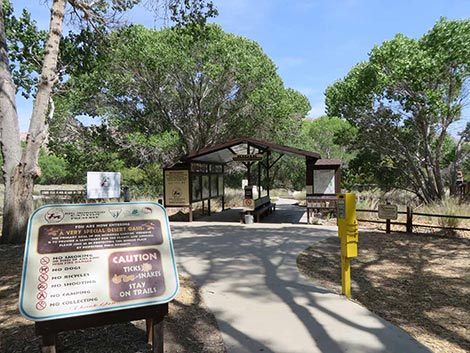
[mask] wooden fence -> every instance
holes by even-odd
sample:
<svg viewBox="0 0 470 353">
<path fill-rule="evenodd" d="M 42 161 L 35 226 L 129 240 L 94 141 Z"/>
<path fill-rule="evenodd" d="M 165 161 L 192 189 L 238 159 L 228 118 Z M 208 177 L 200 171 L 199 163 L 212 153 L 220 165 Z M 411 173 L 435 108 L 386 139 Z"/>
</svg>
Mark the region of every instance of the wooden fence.
<svg viewBox="0 0 470 353">
<path fill-rule="evenodd" d="M 419 212 L 415 212 L 412 207 L 408 206 L 406 211 L 398 211 L 397 213 L 402 215 L 406 215 L 406 222 L 400 222 L 392 220 L 381 220 L 363 219 L 357 218 L 358 222 L 367 222 L 371 223 L 384 224 L 386 227 L 386 232 L 390 232 L 391 225 L 395 225 L 404 226 L 407 233 L 413 233 L 413 229 L 418 227 L 422 228 L 435 229 L 451 230 L 456 231 L 470 231 L 470 228 L 460 227 L 448 227 L 439 225 L 418 223 L 416 221 L 415 216 L 421 216 L 433 218 L 459 219 L 464 220 L 470 220 L 470 216 L 445 215 L 439 214 L 432 214 Z M 378 210 L 360 209 L 355 210 L 359 212 L 378 213 Z"/>
</svg>

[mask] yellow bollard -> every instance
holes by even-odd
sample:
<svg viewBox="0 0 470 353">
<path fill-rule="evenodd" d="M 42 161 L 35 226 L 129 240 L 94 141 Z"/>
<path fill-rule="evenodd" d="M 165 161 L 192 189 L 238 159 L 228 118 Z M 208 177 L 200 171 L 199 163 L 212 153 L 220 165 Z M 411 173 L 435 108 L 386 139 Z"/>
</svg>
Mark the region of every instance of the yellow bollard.
<svg viewBox="0 0 470 353">
<path fill-rule="evenodd" d="M 342 294 L 350 298 L 351 296 L 351 281 L 350 258 L 358 256 L 358 224 L 356 216 L 356 199 L 355 194 L 348 193 L 346 194 L 338 194 L 337 203 L 337 213 L 338 235 L 340 237 L 341 245 L 341 262 L 342 284 Z"/>
</svg>

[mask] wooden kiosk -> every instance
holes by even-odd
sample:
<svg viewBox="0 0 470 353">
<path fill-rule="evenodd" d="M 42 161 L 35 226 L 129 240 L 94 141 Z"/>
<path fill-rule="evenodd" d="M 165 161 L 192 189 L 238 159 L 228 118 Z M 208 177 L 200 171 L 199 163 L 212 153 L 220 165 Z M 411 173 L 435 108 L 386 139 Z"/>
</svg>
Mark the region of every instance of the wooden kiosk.
<svg viewBox="0 0 470 353">
<path fill-rule="evenodd" d="M 307 221 L 309 224 L 314 212 L 314 211 L 325 210 L 336 210 L 336 204 L 337 196 L 341 191 L 341 160 L 329 159 L 320 159 L 315 163 L 307 164 L 306 188 L 307 190 Z"/>
</svg>

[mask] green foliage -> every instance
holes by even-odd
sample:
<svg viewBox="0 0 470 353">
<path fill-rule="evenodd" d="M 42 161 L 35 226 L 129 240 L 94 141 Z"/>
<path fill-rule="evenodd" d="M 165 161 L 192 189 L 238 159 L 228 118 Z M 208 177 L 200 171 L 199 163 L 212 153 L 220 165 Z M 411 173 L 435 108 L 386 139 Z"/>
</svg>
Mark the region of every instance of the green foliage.
<svg viewBox="0 0 470 353">
<path fill-rule="evenodd" d="M 118 144 L 142 148 L 149 145 L 155 136 L 163 143 L 159 159 L 164 162 L 169 162 L 179 154 L 200 149 L 237 136 L 255 136 L 281 142 L 293 136 L 310 106 L 307 99 L 296 91 L 284 88 L 282 81 L 277 74 L 275 65 L 255 42 L 224 32 L 218 25 L 208 25 L 200 28 L 196 36 L 192 31 L 177 29 L 167 29 L 160 31 L 149 30 L 141 26 L 131 26 L 112 34 L 106 52 L 106 60 L 99 60 L 92 72 L 74 77 L 70 81 L 71 92 L 69 100 L 79 96 L 80 107 L 71 107 L 77 112 L 103 116 L 111 125 L 116 127 Z M 164 152 L 174 153 L 168 157 Z"/>
<path fill-rule="evenodd" d="M 214 17 L 218 15 L 218 11 L 211 1 L 199 0 L 182 0 L 180 1 L 170 1 L 169 7 L 171 14 L 170 19 L 179 26 L 183 28 L 191 27 L 190 30 L 196 30 L 192 27 L 199 27 L 204 26 L 208 18 Z"/>
<path fill-rule="evenodd" d="M 121 181 L 122 185 L 129 186 L 130 193 L 132 198 L 147 197 L 156 198 L 163 194 L 163 174 L 161 165 L 156 163 L 150 163 L 140 168 L 134 167 L 121 169 Z"/>
<path fill-rule="evenodd" d="M 448 128 L 460 118 L 465 96 L 465 84 L 470 72 L 470 20 L 452 21 L 442 19 L 418 41 L 398 34 L 393 39 L 373 48 L 368 61 L 356 65 L 345 78 L 328 87 L 326 93 L 326 103 L 329 114 L 338 116 L 347 120 L 357 129 L 357 137 L 349 146 L 358 150 L 362 159 L 356 160 L 356 164 L 365 164 L 361 169 L 370 171 L 369 176 L 384 185 L 384 177 L 389 179 L 389 184 L 385 187 L 398 187 L 414 191 L 423 200 L 429 202 L 443 197 L 445 193 L 441 167 L 448 165 L 448 158 L 452 150 L 452 145 L 449 141 Z"/>
<path fill-rule="evenodd" d="M 57 156 L 66 160 L 68 164 L 70 178 L 69 183 L 85 183 L 87 171 L 119 171 L 125 167 L 125 156 L 127 152 L 119 150 L 108 127 L 104 125 L 91 127 L 75 126 L 70 125 L 59 130 L 63 135 L 55 135 L 51 137 L 48 145 L 51 151 Z"/>
<path fill-rule="evenodd" d="M 338 159 L 342 161 L 342 188 L 350 189 L 357 181 L 357 177 L 354 172 L 350 169 L 350 162 L 355 156 L 354 152 L 350 152 L 350 142 L 356 139 L 357 130 L 347 121 L 337 117 L 323 116 L 316 119 L 304 119 L 301 130 L 301 141 L 300 148 L 316 152 L 320 154 L 322 158 L 333 159 Z"/>
<path fill-rule="evenodd" d="M 68 164 L 64 159 L 48 153 L 41 149 L 38 162 L 40 167 L 41 173 L 36 182 L 43 185 L 52 184 L 57 184 L 66 183 L 68 179 Z"/>
<path fill-rule="evenodd" d="M 347 144 L 343 141 L 347 140 L 354 139 L 356 130 L 345 120 L 335 117 L 323 116 L 316 119 L 306 119 L 303 121 L 301 131 L 303 147 L 308 150 L 318 152 L 323 158 L 334 159 L 339 159 L 346 163 L 354 156 L 347 150 Z"/>
<path fill-rule="evenodd" d="M 44 47 L 47 36 L 47 32 L 38 30 L 36 21 L 31 18 L 31 14 L 24 8 L 19 18 L 13 15 L 13 6 L 9 0 L 2 0 L 8 51 L 8 55 L 12 77 L 17 88 L 25 98 L 29 98 L 31 94 L 34 94 L 39 78 L 38 76 L 41 69 L 41 65 L 44 54 Z"/>
<path fill-rule="evenodd" d="M 292 156 L 284 155 L 282 158 L 271 170 L 272 182 L 271 188 L 283 188 L 293 190 L 301 190 L 305 188 L 306 180 L 306 167 L 305 160 L 306 159 Z"/>
</svg>

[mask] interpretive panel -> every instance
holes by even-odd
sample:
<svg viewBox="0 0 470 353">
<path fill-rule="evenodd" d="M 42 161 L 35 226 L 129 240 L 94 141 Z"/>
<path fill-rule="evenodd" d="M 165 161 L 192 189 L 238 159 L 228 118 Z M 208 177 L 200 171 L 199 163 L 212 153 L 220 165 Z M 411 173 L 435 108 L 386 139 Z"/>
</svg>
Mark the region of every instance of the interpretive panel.
<svg viewBox="0 0 470 353">
<path fill-rule="evenodd" d="M 382 204 L 378 205 L 378 218 L 382 219 L 386 219 L 395 220 L 398 218 L 398 209 L 397 205 L 385 204 Z"/>
<path fill-rule="evenodd" d="M 87 199 L 99 199 L 120 198 L 120 178 L 121 176 L 119 172 L 87 172 Z"/>
<path fill-rule="evenodd" d="M 190 206 L 189 181 L 189 170 L 164 170 L 165 196 L 165 206 Z"/>
<path fill-rule="evenodd" d="M 335 194 L 335 170 L 314 170 L 314 177 L 313 194 Z"/>
<path fill-rule="evenodd" d="M 75 205 L 49 205 L 37 209 L 30 218 L 26 243 L 19 305 L 21 313 L 29 319 L 36 321 L 48 320 L 165 303 L 173 299 L 178 291 L 178 278 L 167 215 L 165 210 L 161 205 L 149 202 Z"/>
<path fill-rule="evenodd" d="M 219 196 L 223 196 L 224 194 L 224 181 L 222 173 L 221 175 L 218 175 L 218 194 Z"/>
<path fill-rule="evenodd" d="M 210 195 L 211 197 L 215 197 L 218 196 L 218 175 L 212 175 L 210 176 L 211 180 L 211 186 Z"/>
<path fill-rule="evenodd" d="M 210 197 L 209 182 L 209 175 L 203 175 L 202 178 L 202 197 L 203 199 L 207 199 Z"/>
<path fill-rule="evenodd" d="M 199 175 L 193 175 L 192 178 L 192 202 L 200 201 L 202 197 L 201 192 L 201 179 Z"/>
</svg>

